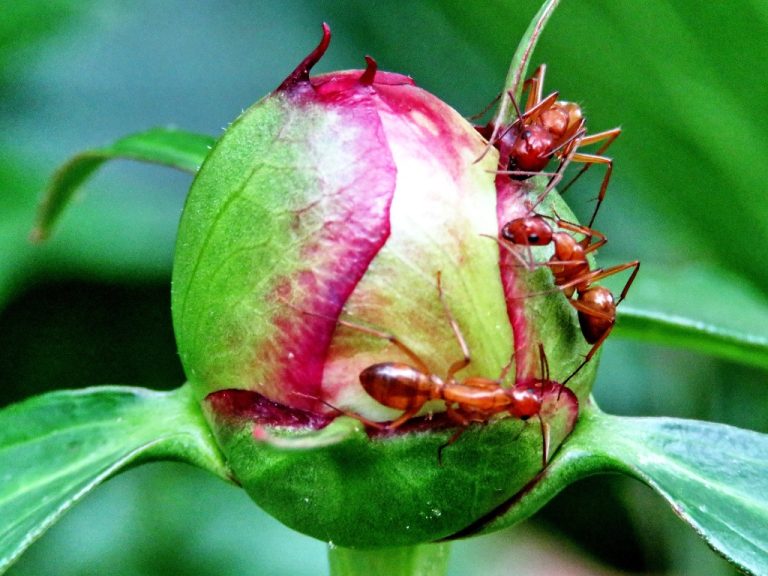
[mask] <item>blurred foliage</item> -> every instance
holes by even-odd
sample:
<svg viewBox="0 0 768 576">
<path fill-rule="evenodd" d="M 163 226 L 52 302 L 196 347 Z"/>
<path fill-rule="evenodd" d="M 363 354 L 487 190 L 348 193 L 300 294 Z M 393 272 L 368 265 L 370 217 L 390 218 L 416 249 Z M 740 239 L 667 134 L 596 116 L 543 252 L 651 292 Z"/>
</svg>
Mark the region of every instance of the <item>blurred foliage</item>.
<svg viewBox="0 0 768 576">
<path fill-rule="evenodd" d="M 404 72 L 467 115 L 480 111 L 497 93 L 518 38 L 538 6 L 538 0 L 469 2 L 454 0 L 366 3 L 351 0 L 203 3 L 104 0 L 98 3 L 22 0 L 4 6 L 0 26 L 0 237 L 4 251 L 0 275 L 0 380 L 5 384 L 1 404 L 50 388 L 119 383 L 169 388 L 182 382 L 170 326 L 168 283 L 175 231 L 189 176 L 127 165 L 107 169 L 68 212 L 53 239 L 41 249 L 27 244 L 37 195 L 56 166 L 76 152 L 152 126 L 169 124 L 215 135 L 245 107 L 276 86 L 319 38 L 319 22 L 328 20 L 335 38 L 319 71 L 361 66 L 364 53 L 374 55 L 382 68 Z M 761 156 L 768 133 L 767 5 L 759 2 L 701 3 L 694 0 L 629 2 L 564 0 L 541 39 L 532 64 L 548 63 L 546 87 L 584 105 L 592 132 L 622 125 L 623 134 L 610 150 L 617 166 L 597 225 L 611 240 L 602 255 L 619 262 L 637 258 L 658 274 L 699 264 L 724 268 L 729 282 L 768 286 L 768 268 L 756 248 L 768 241 L 768 205 L 763 188 L 768 169 Z M 297 535 L 268 518 L 237 491 L 199 473 L 171 464 L 140 469 L 110 482 L 67 516 L 9 572 L 15 576 L 46 573 L 55 565 L 57 574 L 317 574 L 326 565 L 322 544 Z M 537 573 L 602 574 L 649 571 L 719 575 L 733 573 L 660 500 L 631 480 L 609 478 L 573 485 L 531 523 L 454 546 L 454 574 Z M 627 414 L 662 414 L 720 421 L 768 432 L 765 372 L 694 354 L 612 338 L 606 345 L 595 397 L 606 411 Z M 596 167 L 567 196 L 584 216 L 601 175 Z"/>
</svg>

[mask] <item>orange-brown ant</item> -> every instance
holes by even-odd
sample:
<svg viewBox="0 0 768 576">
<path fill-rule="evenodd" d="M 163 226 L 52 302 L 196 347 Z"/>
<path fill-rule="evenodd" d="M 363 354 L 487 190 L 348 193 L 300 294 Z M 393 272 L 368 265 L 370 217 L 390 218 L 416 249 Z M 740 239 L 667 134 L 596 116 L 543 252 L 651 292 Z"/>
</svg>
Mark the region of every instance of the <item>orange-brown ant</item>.
<svg viewBox="0 0 768 576">
<path fill-rule="evenodd" d="M 560 160 L 560 165 L 552 177 L 545 193 L 555 184 L 568 162 L 584 163 L 583 168 L 561 189 L 561 195 L 588 169 L 595 164 L 606 164 L 606 171 L 599 192 L 596 205 L 589 223 L 591 227 L 607 190 L 613 167 L 612 159 L 602 155 L 622 131 L 619 127 L 591 135 L 587 134 L 582 110 L 577 103 L 558 100 L 558 91 L 543 97 L 543 88 L 546 66 L 542 64 L 523 85 L 529 89 L 525 109 L 521 111 L 513 95 L 508 95 L 517 112 L 517 119 L 506 127 L 494 126 L 492 122 L 478 130 L 500 151 L 501 172 L 521 180 L 542 172 L 553 158 Z M 582 147 L 599 143 L 603 143 L 593 154 L 577 151 Z"/>
<path fill-rule="evenodd" d="M 359 376 L 363 388 L 376 400 L 383 405 L 404 411 L 402 415 L 388 423 L 373 422 L 355 414 L 348 414 L 375 428 L 391 430 L 396 429 L 417 415 L 429 400 L 444 400 L 448 418 L 461 427 L 439 451 L 439 458 L 443 449 L 455 441 L 471 422 L 485 423 L 494 416 L 505 412 L 514 417 L 524 420 L 540 414 L 545 393 L 558 389 L 558 400 L 561 394 L 577 405 L 578 401 L 572 391 L 549 379 L 549 370 L 542 346 L 540 346 L 541 376 L 519 379 L 511 389 L 501 386 L 512 363 L 505 366 L 497 380 L 472 375 L 460 381 L 454 376 L 471 363 L 470 351 L 457 323 L 446 303 L 442 289 L 441 276 L 438 271 L 437 284 L 439 297 L 464 357 L 451 364 L 444 379 L 433 373 L 422 359 L 406 344 L 394 335 L 339 319 L 338 324 L 387 340 L 397 347 L 412 361 L 413 365 L 399 362 L 386 362 L 374 364 L 364 369 Z M 543 461 L 546 466 L 549 454 L 549 443 L 546 423 L 540 420 L 543 445 Z"/>
<path fill-rule="evenodd" d="M 569 232 L 555 232 L 543 216 L 533 215 L 514 219 L 503 226 L 501 236 L 506 242 L 519 246 L 543 246 L 554 243 L 554 254 L 545 265 L 552 269 L 555 284 L 566 296 L 577 312 L 582 333 L 585 339 L 592 347 L 580 365 L 562 382 L 563 386 L 586 365 L 606 339 L 615 325 L 616 308 L 625 297 L 639 270 L 641 264 L 637 260 L 603 269 L 591 269 L 587 255 L 606 243 L 606 237 L 596 230 L 557 219 L 555 223 L 559 228 L 584 235 L 583 240 L 577 241 Z M 633 269 L 618 299 L 605 287 L 592 285 L 596 282 L 630 268 Z M 597 241 L 591 242 L 596 237 Z"/>
</svg>

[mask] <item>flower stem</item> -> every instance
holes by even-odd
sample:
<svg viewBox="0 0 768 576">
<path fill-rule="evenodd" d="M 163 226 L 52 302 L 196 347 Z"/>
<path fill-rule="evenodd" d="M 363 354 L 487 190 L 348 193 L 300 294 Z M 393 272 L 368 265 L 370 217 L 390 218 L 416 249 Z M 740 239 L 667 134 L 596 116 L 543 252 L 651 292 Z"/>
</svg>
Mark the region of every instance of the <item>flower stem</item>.
<svg viewBox="0 0 768 576">
<path fill-rule="evenodd" d="M 447 572 L 450 544 L 446 543 L 368 550 L 357 550 L 333 546 L 329 546 L 330 576 L 390 576 L 396 574 L 400 576 L 444 576 Z"/>
</svg>

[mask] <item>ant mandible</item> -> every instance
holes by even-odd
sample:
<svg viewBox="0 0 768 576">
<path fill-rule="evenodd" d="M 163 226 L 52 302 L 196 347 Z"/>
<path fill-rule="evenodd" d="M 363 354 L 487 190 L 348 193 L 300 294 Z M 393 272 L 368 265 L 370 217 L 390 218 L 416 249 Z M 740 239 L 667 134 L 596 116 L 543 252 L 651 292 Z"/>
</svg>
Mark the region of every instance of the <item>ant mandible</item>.
<svg viewBox="0 0 768 576">
<path fill-rule="evenodd" d="M 559 178 L 566 165 L 571 161 L 584 164 L 581 170 L 560 190 L 561 194 L 566 192 L 575 181 L 594 164 L 606 164 L 606 170 L 599 192 L 596 205 L 588 225 L 591 227 L 606 193 L 613 167 L 612 159 L 602 155 L 605 151 L 620 134 L 622 129 L 617 128 L 590 135 L 586 134 L 585 119 L 580 106 L 576 103 L 557 100 L 559 92 L 554 92 L 543 98 L 543 87 L 546 67 L 543 63 L 524 84 L 523 89 L 528 88 L 528 96 L 524 111 L 521 111 L 513 95 L 508 94 L 517 113 L 517 119 L 497 134 L 498 129 L 491 124 L 480 129 L 481 134 L 491 139 L 491 144 L 499 147 L 501 164 L 506 168 L 501 172 L 521 180 L 542 172 L 554 156 L 560 161 L 560 165 L 553 175 L 545 192 L 537 201 L 534 206 L 541 202 L 544 196 Z M 581 147 L 604 142 L 594 153 L 578 152 Z"/>
<path fill-rule="evenodd" d="M 444 379 L 433 373 L 422 359 L 406 344 L 394 335 L 339 319 L 339 324 L 388 340 L 405 354 L 414 365 L 398 362 L 386 362 L 374 364 L 364 369 L 358 376 L 363 387 L 375 400 L 386 406 L 405 411 L 398 418 L 386 424 L 370 421 L 358 415 L 350 414 L 369 426 L 391 430 L 396 429 L 415 416 L 429 400 L 444 400 L 446 407 L 446 413 L 449 419 L 461 427 L 440 450 L 454 442 L 471 422 L 486 422 L 494 415 L 507 412 L 513 417 L 525 420 L 540 414 L 545 393 L 558 389 L 558 400 L 561 394 L 567 395 L 572 402 L 578 402 L 573 392 L 549 379 L 549 370 L 542 346 L 540 346 L 541 377 L 520 379 L 511 389 L 501 386 L 509 370 L 511 362 L 505 366 L 497 380 L 472 375 L 459 382 L 455 375 L 471 363 L 470 350 L 444 298 L 440 272 L 437 276 L 437 286 L 439 297 L 464 357 L 451 364 Z M 549 455 L 549 442 L 546 422 L 540 421 L 543 446 L 542 455 L 545 466 Z"/>
<path fill-rule="evenodd" d="M 615 325 L 617 307 L 625 297 L 640 268 L 640 262 L 636 260 L 604 269 L 591 269 L 586 256 L 607 242 L 605 235 L 591 228 L 570 223 L 557 218 L 554 222 L 560 229 L 585 235 L 580 242 L 567 232 L 555 232 L 550 224 L 540 214 L 513 219 L 502 227 L 501 236 L 508 243 L 527 247 L 554 244 L 554 254 L 546 264 L 552 271 L 555 285 L 564 293 L 572 306 L 576 309 L 582 334 L 591 348 L 580 365 L 562 383 L 563 387 L 586 365 L 606 339 Z M 628 269 L 633 269 L 617 300 L 606 287 L 592 285 L 596 282 Z"/>
</svg>

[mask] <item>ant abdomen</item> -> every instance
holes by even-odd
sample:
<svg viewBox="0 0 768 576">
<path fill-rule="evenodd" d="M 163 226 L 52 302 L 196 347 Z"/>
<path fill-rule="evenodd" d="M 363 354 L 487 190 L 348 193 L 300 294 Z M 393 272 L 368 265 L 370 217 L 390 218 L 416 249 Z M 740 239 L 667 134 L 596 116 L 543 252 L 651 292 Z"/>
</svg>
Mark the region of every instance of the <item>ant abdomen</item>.
<svg viewBox="0 0 768 576">
<path fill-rule="evenodd" d="M 608 330 L 612 327 L 615 321 L 616 307 L 615 301 L 613 295 L 607 288 L 599 286 L 593 286 L 582 292 L 580 296 L 580 301 L 592 311 L 590 315 L 579 310 L 578 317 L 580 326 L 585 339 L 590 344 L 595 344 L 603 335 Z"/>
<path fill-rule="evenodd" d="M 395 362 L 387 362 L 370 365 L 362 371 L 359 376 L 360 382 L 367 393 L 380 403 L 392 408 L 406 410 L 421 407 L 427 400 L 438 397 L 433 395 L 436 384 L 430 376 L 407 364 Z"/>
</svg>

